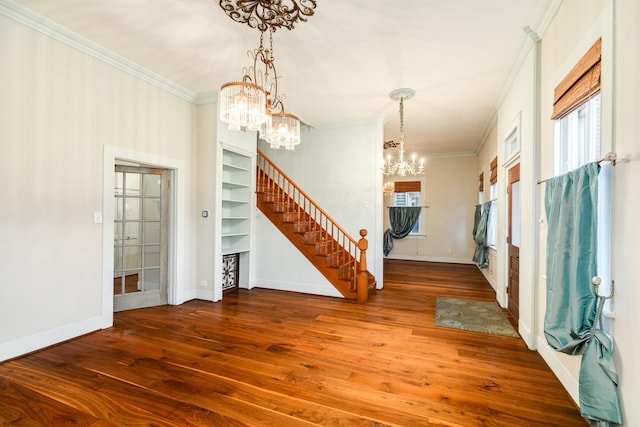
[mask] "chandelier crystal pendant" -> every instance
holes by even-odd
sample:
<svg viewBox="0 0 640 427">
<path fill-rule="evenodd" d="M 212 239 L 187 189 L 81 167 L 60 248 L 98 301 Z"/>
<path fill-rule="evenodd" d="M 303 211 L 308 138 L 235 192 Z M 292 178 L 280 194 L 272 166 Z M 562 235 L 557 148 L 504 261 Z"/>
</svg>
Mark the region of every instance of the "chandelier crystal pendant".
<svg viewBox="0 0 640 427">
<path fill-rule="evenodd" d="M 273 34 L 277 28 L 293 29 L 296 22 L 307 21 L 306 17 L 313 15 L 316 4 L 316 0 L 219 0 L 220 7 L 236 22 L 244 23 L 260 31 L 260 43 L 258 49 L 248 53 L 253 57 L 253 66 L 245 70 L 242 80 L 226 83 L 220 88 L 220 119 L 227 124 L 230 130 L 239 130 L 246 129 L 259 132 L 259 137 L 267 142 L 274 149 L 283 147 L 287 150 L 293 150 L 300 142 L 300 121 L 297 116 L 285 112 L 283 98 L 278 92 L 278 79 L 273 52 Z M 264 34 L 269 30 L 269 47 L 264 47 Z"/>
<path fill-rule="evenodd" d="M 245 128 L 251 131 L 259 130 L 263 124 L 267 121 L 266 98 L 266 92 L 259 86 L 244 79 L 241 81 L 236 81 L 225 83 L 220 90 L 220 118 L 223 122 L 227 123 L 230 130 L 238 131 Z"/>
<path fill-rule="evenodd" d="M 410 160 L 405 159 L 404 140 L 404 100 L 412 98 L 415 94 L 415 90 L 408 88 L 403 88 L 392 91 L 388 96 L 395 101 L 399 101 L 400 125 L 400 140 L 398 148 L 399 152 L 398 159 L 394 161 L 390 153 L 381 169 L 385 176 L 392 175 L 396 175 L 402 177 L 409 175 L 420 175 L 424 174 L 424 159 L 420 159 L 419 164 L 415 153 Z"/>
</svg>

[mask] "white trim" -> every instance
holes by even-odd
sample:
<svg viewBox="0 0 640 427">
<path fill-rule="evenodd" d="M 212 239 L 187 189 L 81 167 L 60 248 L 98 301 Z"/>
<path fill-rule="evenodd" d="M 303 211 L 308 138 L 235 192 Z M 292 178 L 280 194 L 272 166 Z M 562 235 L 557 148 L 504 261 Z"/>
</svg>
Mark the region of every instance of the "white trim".
<svg viewBox="0 0 640 427">
<path fill-rule="evenodd" d="M 212 92 L 208 92 L 198 93 L 194 101 L 195 105 L 202 105 L 214 103 L 217 103 L 218 99 L 218 95 L 219 91 L 210 91 Z"/>
<path fill-rule="evenodd" d="M 26 354 L 91 332 L 107 327 L 112 325 L 104 325 L 104 316 L 98 316 L 89 319 L 48 330 L 29 336 L 16 339 L 8 342 L 0 343 L 0 362 Z"/>
<path fill-rule="evenodd" d="M 530 350 L 536 350 L 535 344 L 535 340 L 532 332 L 528 325 L 520 319 L 518 322 L 518 332 L 521 337 L 529 349 Z"/>
<path fill-rule="evenodd" d="M 399 255 L 395 256 L 391 254 L 386 257 L 387 259 L 402 260 L 420 261 L 437 262 L 443 263 L 466 264 L 476 264 L 471 259 L 461 258 L 455 258 L 437 257 L 417 255 Z"/>
<path fill-rule="evenodd" d="M 329 284 L 325 286 L 319 285 L 315 285 L 307 283 L 291 282 L 276 280 L 271 280 L 257 279 L 257 283 L 252 288 L 259 288 L 283 291 L 325 296 L 333 297 L 344 298 L 335 287 Z"/>
<path fill-rule="evenodd" d="M 579 385 L 577 380 L 567 368 L 565 364 L 557 357 L 564 354 L 562 353 L 556 352 L 545 342 L 543 343 L 539 343 L 536 349 L 570 395 L 576 404 L 579 405 Z M 576 358 L 580 356 L 572 356 Z"/>
<path fill-rule="evenodd" d="M 171 173 L 170 202 L 169 246 L 168 275 L 168 303 L 174 305 L 178 305 L 189 299 L 182 286 L 179 286 L 185 275 L 185 253 L 184 249 L 186 208 L 185 171 L 184 162 L 145 153 L 141 153 L 126 149 L 105 145 L 103 159 L 103 174 L 104 178 L 103 195 L 103 299 L 102 304 L 103 318 L 109 319 L 109 327 L 113 322 L 113 236 L 114 207 L 113 206 L 114 170 L 116 159 L 131 161 L 147 165 L 170 169 Z"/>
<path fill-rule="evenodd" d="M 502 145 L 503 151 L 506 151 L 506 143 L 512 139 L 509 139 L 512 134 L 515 134 L 515 138 L 517 141 L 517 148 L 515 152 L 510 153 L 508 157 L 503 152 L 505 159 L 503 162 L 503 167 L 508 168 L 510 165 L 518 163 L 518 160 L 520 156 L 522 143 L 522 139 L 521 122 L 522 111 L 520 110 L 516 115 L 507 129 L 502 139 Z"/>
<path fill-rule="evenodd" d="M 436 158 L 449 158 L 472 157 L 476 157 L 477 153 L 474 151 L 470 151 L 466 152 L 448 153 L 431 154 L 427 154 L 425 157 L 425 163 L 427 163 L 429 159 Z"/>
<path fill-rule="evenodd" d="M 152 71 L 139 65 L 132 61 L 88 39 L 12 0 L 0 0 L 0 14 L 29 27 L 55 40 L 65 44 L 101 61 L 117 68 L 144 81 L 175 95 L 184 100 L 195 104 L 198 98 L 195 93 Z"/>
</svg>

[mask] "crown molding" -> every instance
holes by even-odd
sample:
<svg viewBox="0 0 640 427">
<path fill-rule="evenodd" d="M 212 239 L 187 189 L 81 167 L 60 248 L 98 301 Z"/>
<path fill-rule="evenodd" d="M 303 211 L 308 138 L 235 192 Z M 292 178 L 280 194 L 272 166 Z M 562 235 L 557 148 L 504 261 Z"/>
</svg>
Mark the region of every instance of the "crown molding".
<svg viewBox="0 0 640 427">
<path fill-rule="evenodd" d="M 429 154 L 425 154 L 425 158 L 428 163 L 429 158 L 430 159 L 437 159 L 452 158 L 475 157 L 477 156 L 477 153 L 472 151 L 468 151 L 466 152 L 457 152 L 445 153 Z"/>
<path fill-rule="evenodd" d="M 41 15 L 11 0 L 0 0 L 0 14 L 43 34 L 55 40 L 65 44 L 101 61 L 142 80 L 175 95 L 184 100 L 192 103 L 196 103 L 198 96 L 193 92 L 175 83 L 96 43 Z"/>
<path fill-rule="evenodd" d="M 197 105 L 202 105 L 206 104 L 217 103 L 218 99 L 219 91 L 215 90 L 215 91 L 204 92 L 198 93 L 193 102 Z"/>
</svg>

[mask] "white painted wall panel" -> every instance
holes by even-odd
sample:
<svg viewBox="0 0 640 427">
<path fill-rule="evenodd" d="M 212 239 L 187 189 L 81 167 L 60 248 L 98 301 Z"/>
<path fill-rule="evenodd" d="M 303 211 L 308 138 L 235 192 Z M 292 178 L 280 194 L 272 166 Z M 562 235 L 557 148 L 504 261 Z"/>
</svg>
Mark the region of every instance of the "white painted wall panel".
<svg viewBox="0 0 640 427">
<path fill-rule="evenodd" d="M 103 211 L 103 149 L 106 145 L 182 162 L 187 170 L 184 176 L 186 186 L 194 186 L 195 170 L 191 162 L 196 153 L 193 104 L 5 17 L 0 15 L 0 56 L 4 60 L 0 72 L 0 197 L 2 205 L 0 212 L 0 359 L 12 356 L 15 348 L 25 345 L 25 338 L 34 337 L 34 341 L 46 345 L 55 340 L 94 329 L 102 316 L 102 277 L 103 247 L 102 224 L 93 224 L 93 212 Z M 183 276 L 177 278 L 177 286 L 182 290 L 193 287 L 194 279 L 193 243 L 194 225 L 182 221 L 183 239 L 178 251 L 184 258 Z M 182 212 L 192 216 L 195 206 L 195 192 L 184 197 Z"/>
</svg>

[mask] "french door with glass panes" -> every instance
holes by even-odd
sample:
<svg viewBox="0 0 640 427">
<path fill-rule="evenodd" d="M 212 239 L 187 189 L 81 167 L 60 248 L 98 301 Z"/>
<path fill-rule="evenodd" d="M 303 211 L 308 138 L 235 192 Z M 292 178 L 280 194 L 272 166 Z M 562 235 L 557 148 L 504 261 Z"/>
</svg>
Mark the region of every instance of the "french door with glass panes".
<svg viewBox="0 0 640 427">
<path fill-rule="evenodd" d="M 119 165 L 115 165 L 114 262 L 114 311 L 118 311 L 166 304 L 168 299 L 167 292 L 168 203 L 169 171 L 164 169 L 147 168 Z"/>
</svg>

